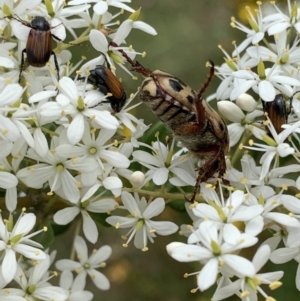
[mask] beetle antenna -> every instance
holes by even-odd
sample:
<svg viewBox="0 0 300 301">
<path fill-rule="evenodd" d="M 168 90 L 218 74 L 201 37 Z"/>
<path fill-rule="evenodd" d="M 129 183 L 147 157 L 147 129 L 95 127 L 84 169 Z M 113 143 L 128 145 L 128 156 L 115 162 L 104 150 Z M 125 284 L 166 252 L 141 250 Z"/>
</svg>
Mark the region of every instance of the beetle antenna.
<svg viewBox="0 0 300 301">
<path fill-rule="evenodd" d="M 152 71 L 148 69 L 143 66 L 137 61 L 133 61 L 127 54 L 124 50 L 120 49 L 118 49 L 118 50 L 126 60 L 133 68 L 132 70 L 141 74 L 145 76 L 149 76 L 152 72 Z M 120 47 L 114 42 L 110 42 L 110 45 L 114 47 Z"/>
<path fill-rule="evenodd" d="M 202 98 L 202 96 L 206 90 L 210 83 L 214 75 L 215 68 L 214 67 L 214 63 L 210 60 L 209 59 L 210 65 L 210 72 L 206 81 L 203 86 L 200 90 L 198 94 L 198 100 L 201 100 Z"/>
<path fill-rule="evenodd" d="M 300 91 L 297 91 L 293 93 L 290 99 L 290 105 L 289 103 L 290 107 L 290 111 L 291 113 L 292 105 L 292 101 L 294 96 L 298 93 L 300 93 Z"/>
</svg>

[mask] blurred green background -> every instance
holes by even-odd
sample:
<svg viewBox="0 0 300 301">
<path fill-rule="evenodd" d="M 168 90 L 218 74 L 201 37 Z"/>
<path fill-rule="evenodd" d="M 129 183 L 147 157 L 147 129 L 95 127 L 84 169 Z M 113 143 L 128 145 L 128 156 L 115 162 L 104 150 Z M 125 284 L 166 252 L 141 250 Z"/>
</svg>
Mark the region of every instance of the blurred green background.
<svg viewBox="0 0 300 301">
<path fill-rule="evenodd" d="M 128 45 L 132 44 L 135 50 L 148 52 L 144 59 L 138 59 L 143 65 L 153 70 L 160 69 L 177 76 L 195 89 L 199 89 L 206 78 L 208 70 L 205 66 L 206 61 L 212 59 L 219 66 L 223 61 L 223 54 L 217 47 L 220 43 L 230 54 L 233 48 L 232 43 L 235 39 L 238 45 L 246 36 L 237 30 L 230 27 L 230 17 L 234 16 L 239 20 L 246 18 L 244 7 L 248 5 L 255 5 L 255 1 L 222 0 L 132 0 L 130 6 L 135 9 L 142 8 L 140 19 L 152 25 L 157 31 L 158 35 L 154 37 L 134 29 L 127 40 Z M 199 292 L 191 295 L 190 290 L 196 287 L 196 277 L 183 278 L 183 274 L 198 271 L 202 268 L 198 263 L 179 263 L 166 254 L 165 246 L 170 242 L 179 240 L 186 241 L 186 239 L 177 234 L 167 237 L 157 237 L 154 244 L 148 245 L 149 251 L 144 253 L 134 248 L 132 242 L 127 249 L 122 247 L 121 235 L 127 231 L 104 228 L 99 228 L 100 235 L 96 246 L 90 246 L 90 250 L 106 244 L 110 245 L 113 249 L 112 257 L 107 260 L 107 267 L 101 271 L 109 278 L 112 288 L 108 291 L 98 291 L 90 281 L 86 287 L 94 293 L 94 301 L 129 301 L 150 301 L 154 300 L 175 301 L 189 300 L 194 301 L 203 301 L 211 299 L 214 289 L 203 293 Z M 279 300 L 286 298 L 291 301 L 299 299 L 300 293 L 294 290 L 297 264 L 293 261 L 288 266 L 288 271 L 283 280 L 285 285 L 271 294 Z M 179 224 L 191 222 L 186 214 L 168 208 L 159 219 L 164 220 L 171 220 Z M 145 106 L 141 105 L 137 109 L 136 114 L 150 123 L 154 123 L 158 120 Z M 59 252 L 70 248 L 72 246 L 66 246 L 66 235 L 72 235 L 72 228 L 64 235 L 59 238 L 56 246 Z M 220 82 L 216 77 L 205 95 L 213 93 Z M 124 85 L 129 93 L 134 92 L 129 89 L 133 82 L 123 75 Z M 268 271 L 283 268 L 279 266 L 273 267 L 269 265 Z M 253 250 L 246 250 L 251 260 L 253 255 Z M 240 300 L 234 297 L 226 300 Z M 266 300 L 260 296 L 257 300 Z"/>
</svg>

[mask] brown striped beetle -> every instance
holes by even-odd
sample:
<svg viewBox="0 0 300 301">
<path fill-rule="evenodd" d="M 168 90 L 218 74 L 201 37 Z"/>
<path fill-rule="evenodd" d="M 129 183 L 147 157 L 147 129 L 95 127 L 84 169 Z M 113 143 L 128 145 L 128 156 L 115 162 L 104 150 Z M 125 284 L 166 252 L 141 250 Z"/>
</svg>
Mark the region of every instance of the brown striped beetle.
<svg viewBox="0 0 300 301">
<path fill-rule="evenodd" d="M 140 73 L 146 77 L 143 82 L 140 91 L 140 98 L 160 119 L 174 134 L 177 139 L 196 157 L 201 160 L 203 164 L 198 170 L 194 191 L 189 201 L 194 202 L 200 183 L 206 181 L 216 173 L 221 178 L 226 170 L 225 154 L 227 153 L 229 146 L 229 136 L 227 126 L 220 116 L 209 106 L 203 98 L 203 94 L 208 86 L 214 74 L 214 65 L 211 61 L 210 73 L 208 78 L 198 93 L 188 86 L 182 81 L 174 76 L 159 70 L 153 71 L 145 68 L 140 64 L 131 60 L 124 51 L 119 50 L 124 57 L 132 65 L 133 70 Z"/>
<path fill-rule="evenodd" d="M 31 28 L 27 39 L 26 48 L 22 52 L 21 65 L 19 78 L 19 82 L 21 81 L 21 77 L 24 66 L 24 53 L 28 54 L 27 55 L 27 60 L 28 64 L 34 67 L 42 67 L 46 65 L 50 58 L 51 54 L 54 56 L 54 61 L 58 79 L 59 81 L 59 66 L 57 60 L 56 54 L 52 51 L 52 37 L 58 41 L 62 41 L 58 37 L 51 33 L 52 28 L 49 23 L 44 17 L 40 16 L 35 16 L 30 23 L 21 19 L 18 16 L 13 18 L 18 21 L 24 25 Z"/>
<path fill-rule="evenodd" d="M 98 90 L 104 94 L 110 94 L 112 95 L 107 97 L 108 101 L 103 101 L 100 103 L 110 103 L 111 107 L 115 113 L 119 113 L 127 101 L 127 96 L 123 86 L 119 79 L 114 75 L 110 68 L 110 64 L 106 61 L 107 66 L 101 65 L 97 65 L 96 68 L 90 71 L 90 75 L 88 77 L 88 82 L 94 86 L 98 88 Z"/>
<path fill-rule="evenodd" d="M 300 91 L 296 91 L 289 99 L 290 100 L 286 100 L 283 94 L 277 94 L 274 100 L 270 102 L 268 102 L 262 101 L 263 107 L 264 112 L 268 114 L 267 115 L 272 123 L 275 129 L 278 134 L 282 132 L 285 129 L 281 126 L 288 123 L 288 117 L 291 112 L 292 104 L 292 100 L 295 94 L 299 93 Z M 267 130 L 270 135 L 268 127 L 267 129 Z"/>
</svg>

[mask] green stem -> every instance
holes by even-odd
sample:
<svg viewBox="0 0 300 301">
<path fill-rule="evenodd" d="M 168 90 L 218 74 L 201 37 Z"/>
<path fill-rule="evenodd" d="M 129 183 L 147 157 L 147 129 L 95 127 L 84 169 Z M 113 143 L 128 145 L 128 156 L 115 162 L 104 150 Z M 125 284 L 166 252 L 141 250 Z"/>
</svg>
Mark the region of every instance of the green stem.
<svg viewBox="0 0 300 301">
<path fill-rule="evenodd" d="M 129 192 L 137 192 L 137 193 L 146 195 L 154 197 L 161 197 L 165 199 L 177 200 L 180 199 L 185 199 L 183 194 L 181 193 L 169 193 L 161 190 L 156 192 L 154 191 L 150 191 L 141 189 L 133 188 L 125 188 L 124 186 L 123 190 Z M 195 201 L 202 202 L 203 200 L 202 198 L 198 197 L 196 197 Z"/>
<path fill-rule="evenodd" d="M 237 146 L 234 153 L 231 157 L 231 162 L 232 166 L 235 166 L 235 163 L 242 157 L 243 153 L 244 152 L 237 147 L 239 146 Z M 244 132 L 244 136 L 243 134 L 242 139 L 240 142 L 240 144 L 244 144 L 248 141 L 252 134 L 251 131 L 250 131 L 246 129 Z"/>
<path fill-rule="evenodd" d="M 58 43 L 57 47 L 52 51 L 56 52 L 60 53 L 63 50 L 71 47 L 72 46 L 85 42 L 89 40 L 89 36 L 90 30 L 94 27 L 90 25 L 78 38 L 74 40 L 69 43 L 63 43 L 65 42 Z"/>
<path fill-rule="evenodd" d="M 45 133 L 47 133 L 52 136 L 56 136 L 59 137 L 59 134 L 55 132 L 52 132 L 54 131 L 47 129 L 49 128 L 41 127 L 41 130 Z"/>
<path fill-rule="evenodd" d="M 77 219 L 77 222 L 76 227 L 74 233 L 74 238 L 80 234 L 80 232 L 82 225 L 82 218 L 78 218 L 80 219 Z M 71 251 L 70 258 L 71 260 L 75 260 L 76 259 L 75 252 L 76 252 L 74 244 L 73 245 Z M 75 239 L 74 240 L 75 242 Z"/>
</svg>

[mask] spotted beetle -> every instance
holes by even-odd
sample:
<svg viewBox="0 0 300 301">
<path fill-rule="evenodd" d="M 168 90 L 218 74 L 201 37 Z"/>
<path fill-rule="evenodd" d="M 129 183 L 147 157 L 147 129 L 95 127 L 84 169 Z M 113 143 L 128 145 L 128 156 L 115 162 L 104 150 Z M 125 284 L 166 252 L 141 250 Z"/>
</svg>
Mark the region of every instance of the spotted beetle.
<svg viewBox="0 0 300 301">
<path fill-rule="evenodd" d="M 141 99 L 160 119 L 182 144 L 196 157 L 202 161 L 202 165 L 198 170 L 194 191 L 189 201 L 194 202 L 200 183 L 206 181 L 217 173 L 219 177 L 223 176 L 226 170 L 225 155 L 229 148 L 229 136 L 227 126 L 220 116 L 211 108 L 203 98 L 203 94 L 211 81 L 214 74 L 214 65 L 211 61 L 210 73 L 208 78 L 198 93 L 183 82 L 183 81 L 172 75 L 159 70 L 152 71 L 142 66 L 139 62 L 131 60 L 123 50 L 119 50 L 122 55 L 131 65 L 134 71 L 138 72 L 146 77 L 142 83 L 139 95 Z M 112 46 L 117 46 L 113 43 Z"/>
</svg>

